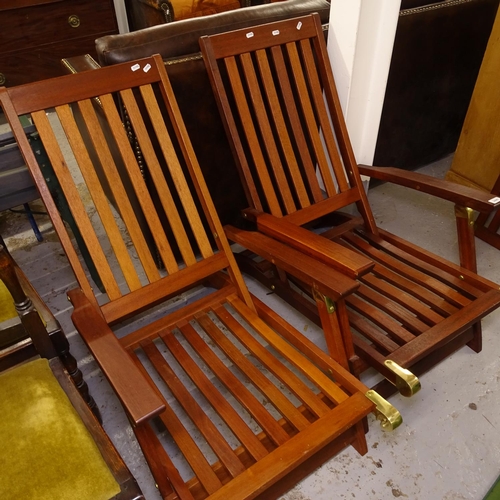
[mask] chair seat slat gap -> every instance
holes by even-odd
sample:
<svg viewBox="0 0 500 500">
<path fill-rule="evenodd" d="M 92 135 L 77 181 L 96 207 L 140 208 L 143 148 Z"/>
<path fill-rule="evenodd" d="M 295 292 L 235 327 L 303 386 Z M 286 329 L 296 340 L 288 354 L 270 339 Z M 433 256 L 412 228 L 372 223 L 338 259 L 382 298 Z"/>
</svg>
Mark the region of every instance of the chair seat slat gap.
<svg viewBox="0 0 500 500">
<path fill-rule="evenodd" d="M 259 425 L 276 445 L 281 445 L 289 439 L 288 435 L 279 424 L 267 411 L 251 392 L 245 386 L 224 364 L 210 348 L 205 343 L 190 324 L 179 326 L 185 337 L 194 349 L 200 354 L 207 365 L 217 374 L 219 379 L 238 401 L 252 416 Z"/>
<path fill-rule="evenodd" d="M 205 413 L 196 400 L 182 383 L 176 374 L 169 365 L 154 343 L 148 340 L 141 343 L 141 346 L 151 362 L 178 402 L 195 425 L 214 452 L 232 475 L 234 477 L 243 472 L 245 468 L 214 424 Z"/>
<path fill-rule="evenodd" d="M 188 354 L 173 334 L 166 333 L 162 333 L 161 337 L 163 341 L 167 346 L 176 359 L 196 385 L 200 391 L 231 430 L 253 457 L 256 461 L 263 457 L 268 453 L 262 444 L 236 411 L 214 385 Z M 204 348 L 209 349 L 206 343 Z M 217 377 L 218 373 L 214 372 Z"/>
</svg>

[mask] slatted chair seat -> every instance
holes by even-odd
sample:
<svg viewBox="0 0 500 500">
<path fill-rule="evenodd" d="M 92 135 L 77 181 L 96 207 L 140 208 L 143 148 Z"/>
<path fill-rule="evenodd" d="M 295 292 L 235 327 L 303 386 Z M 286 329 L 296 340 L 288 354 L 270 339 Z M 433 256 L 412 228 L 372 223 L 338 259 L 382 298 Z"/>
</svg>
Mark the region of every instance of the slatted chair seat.
<svg viewBox="0 0 500 500">
<path fill-rule="evenodd" d="M 347 445 L 353 445 L 361 454 L 366 452 L 364 417 L 375 410 L 388 428 L 397 426 L 402 420 L 397 412 L 284 321 L 250 295 L 231 252 L 186 133 L 160 56 L 0 91 L 0 101 L 79 283 L 79 287 L 67 293 L 74 308 L 72 319 L 122 403 L 164 499 L 275 498 Z M 18 117 L 27 114 L 32 118 L 104 287 L 104 295 L 94 286 L 61 219 L 28 143 L 23 139 Z M 165 269 L 159 271 L 124 188 L 126 181 L 133 185 Z M 358 284 L 334 271 L 320 268 L 314 286 L 326 293 L 341 294 Z M 129 178 L 120 177 L 111 151 L 118 151 Z M 130 141 L 120 115 L 124 108 L 135 136 Z M 101 106 L 105 123 L 98 121 L 94 106 Z M 151 184 L 146 184 L 140 168 L 147 168 Z M 170 231 L 164 231 L 159 218 L 167 218 Z M 313 268 L 314 262 L 306 260 L 300 264 Z M 169 168 L 161 170 L 159 156 Z M 113 206 L 105 193 L 112 192 Z M 142 161 L 136 159 L 137 147 Z"/>
<path fill-rule="evenodd" d="M 328 350 L 335 359 L 358 375 L 373 366 L 405 395 L 410 396 L 419 390 L 420 384 L 416 376 L 462 345 L 467 344 L 478 352 L 481 348 L 481 319 L 500 305 L 500 291 L 498 285 L 380 229 L 376 225 L 360 177 L 339 102 L 318 16 L 313 15 L 202 38 L 200 43 L 212 84 L 247 194 L 249 208 L 243 212 L 249 223 L 249 228 L 225 227 L 228 238 L 247 249 L 236 255 L 240 266 L 324 328 Z M 267 257 L 269 244 L 262 236 L 270 237 L 357 281 L 360 287 L 337 299 L 319 294 L 294 273 L 279 267 L 278 263 Z M 407 185 L 442 195 L 465 206 L 475 203 L 487 212 L 494 206 L 474 190 L 459 188 L 410 172 L 404 181 Z M 377 387 L 388 395 L 394 388 L 384 381 Z M 353 216 L 341 211 L 353 204 L 360 216 Z M 363 174 L 385 170 L 362 166 Z M 394 168 L 383 175 L 395 177 Z"/>
</svg>

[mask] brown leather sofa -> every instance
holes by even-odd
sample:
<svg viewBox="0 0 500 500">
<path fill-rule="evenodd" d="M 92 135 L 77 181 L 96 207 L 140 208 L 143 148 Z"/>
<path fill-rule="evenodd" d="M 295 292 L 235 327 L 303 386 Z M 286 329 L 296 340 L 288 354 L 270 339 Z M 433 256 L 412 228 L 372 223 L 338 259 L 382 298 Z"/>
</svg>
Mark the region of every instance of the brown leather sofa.
<svg viewBox="0 0 500 500">
<path fill-rule="evenodd" d="M 390 70 L 374 159 L 375 165 L 412 169 L 442 158 L 455 150 L 498 6 L 500 0 L 443 0 L 432 3 L 428 0 L 402 0 Z"/>
<path fill-rule="evenodd" d="M 95 42 L 99 63 L 104 66 L 128 61 L 158 53 L 164 58 L 168 73 L 185 123 L 220 217 L 223 223 L 238 224 L 241 209 L 246 207 L 246 198 L 240 182 L 239 176 L 217 107 L 199 48 L 199 39 L 202 35 L 218 33 L 272 21 L 299 16 L 313 12 L 319 12 L 323 23 L 328 24 L 330 5 L 327 0 L 287 0 L 285 1 L 252 7 L 155 26 L 131 33 L 102 37 Z"/>
</svg>

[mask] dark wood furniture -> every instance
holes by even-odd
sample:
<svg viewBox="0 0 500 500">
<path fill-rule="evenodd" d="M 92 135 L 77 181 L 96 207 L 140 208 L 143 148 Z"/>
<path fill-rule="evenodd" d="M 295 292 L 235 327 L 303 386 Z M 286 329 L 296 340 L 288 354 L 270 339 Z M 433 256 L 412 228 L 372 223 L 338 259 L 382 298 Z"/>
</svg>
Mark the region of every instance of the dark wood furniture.
<svg viewBox="0 0 500 500">
<path fill-rule="evenodd" d="M 7 283 L 11 290 L 11 294 L 23 313 L 20 317 L 14 318 L 5 323 L 0 325 L 0 371 L 10 368 L 34 356 L 40 352 L 33 340 L 34 335 L 43 339 L 48 336 L 55 352 L 63 364 L 65 369 L 72 379 L 82 398 L 87 404 L 97 419 L 101 422 L 101 415 L 94 399 L 89 392 L 88 387 L 74 357 L 71 353 L 69 343 L 57 320 L 38 294 L 24 274 L 10 256 L 1 235 L 0 242 L 4 264 L 9 270 L 10 281 Z M 10 275 L 13 270 L 15 276 Z M 37 318 L 31 318 L 34 314 Z"/>
<path fill-rule="evenodd" d="M 500 0 L 402 0 L 397 27 L 374 157 L 374 165 L 413 169 L 441 159 L 455 150 L 498 6 Z"/>
<path fill-rule="evenodd" d="M 276 498 L 325 460 L 351 443 L 361 454 L 367 452 L 363 420 L 374 409 L 373 392 L 250 295 L 235 262 L 186 133 L 162 59 L 155 57 L 0 91 L 0 100 L 80 286 L 68 293 L 74 308 L 72 319 L 120 399 L 164 498 Z M 83 236 L 91 252 L 106 292 L 98 301 L 19 124 L 17 116 L 30 113 Z M 157 269 L 110 152 L 110 145 L 118 147 L 165 266 L 164 273 Z M 331 269 L 321 269 L 317 287 L 326 293 L 333 288 L 357 286 Z M 145 160 L 140 166 L 119 114 L 125 108 Z M 75 165 L 69 170 L 54 131 L 53 122 L 59 122 L 74 157 Z M 106 136 L 91 102 L 98 97 L 111 136 Z M 153 203 L 152 187 L 145 184 L 140 168 L 147 168 L 160 204 Z M 109 184 L 120 216 L 113 212 L 102 185 Z M 159 223 L 159 211 L 167 215 L 172 230 L 166 234 Z M 93 155 L 85 146 L 82 133 L 89 137 Z M 94 162 L 100 162 L 105 176 L 99 177 Z M 173 241 L 180 250 L 179 260 L 173 256 Z M 55 106 L 52 122 L 47 119 L 46 111 Z M 284 247 L 283 261 L 294 260 Z M 75 119 L 75 108 L 80 110 L 82 122 Z M 304 263 L 314 269 L 314 263 L 305 258 Z M 160 156 L 168 169 L 161 170 Z"/>
<path fill-rule="evenodd" d="M 11 86 L 60 75 L 62 71 L 60 65 L 61 58 L 88 52 L 95 55 L 95 39 L 101 36 L 118 32 L 113 0 L 3 0 L 0 5 L 0 85 Z"/>
<path fill-rule="evenodd" d="M 255 232 L 226 226 L 227 237 L 255 253 L 244 252 L 237 255 L 242 266 L 323 327 L 331 355 L 357 375 L 372 365 L 407 396 L 417 391 L 421 385 L 407 370 L 401 375 L 401 367 L 419 372 L 465 342 L 478 352 L 481 348 L 480 319 L 500 305 L 500 291 L 497 285 L 378 228 L 376 224 L 360 179 L 360 171 L 369 175 L 377 168 L 359 168 L 355 160 L 339 101 L 318 16 L 314 15 L 201 38 L 201 47 L 246 189 L 249 208 L 245 212 L 246 218 L 254 223 Z M 301 277 L 279 266 L 262 235 L 267 235 L 305 253 L 358 281 L 359 289 L 332 297 L 324 296 L 303 283 Z M 456 186 L 413 174 L 395 171 L 412 187 L 438 194 Z M 474 190 L 465 191 L 455 189 L 453 201 L 469 203 L 469 195 L 478 198 L 477 203 L 491 210 L 493 205 Z M 355 218 L 338 211 L 354 203 L 361 215 Z M 310 294 L 312 301 L 305 299 L 302 290 Z M 310 232 L 312 227 L 322 234 Z M 255 254 L 266 259 L 264 263 Z"/>
<path fill-rule="evenodd" d="M 59 329 L 49 337 L 48 331 L 56 329 L 58 325 L 54 325 L 54 319 L 7 251 L 4 246 L 0 245 L 0 280 L 5 284 L 11 295 L 18 313 L 23 334 L 20 339 L 16 328 L 1 331 L 4 346 L 0 351 L 0 371 L 8 370 L 15 375 L 16 369 L 26 362 L 40 357 L 48 359 L 54 377 L 64 391 L 90 435 L 119 487 L 120 492 L 112 497 L 115 500 L 138 500 L 144 498 L 135 480 L 87 404 L 82 396 L 82 383 L 86 386 L 81 377 L 81 371 L 75 381 L 76 363 L 69 353 L 66 339 Z M 63 491 L 73 492 L 82 476 L 87 481 L 93 480 L 83 468 L 75 473 L 80 476 L 73 484 L 71 477 L 60 478 L 65 485 Z M 36 425 L 32 423 L 29 427 L 34 435 L 23 435 L 33 448 L 33 452 L 36 457 L 36 445 L 46 446 L 47 442 L 39 443 Z M 53 443 L 58 444 L 58 439 L 65 440 L 64 449 L 71 453 L 70 437 L 54 435 Z M 31 463 L 25 466 L 33 472 L 23 479 L 29 484 L 31 479 L 35 474 L 33 468 L 38 468 L 41 464 Z M 49 414 L 55 413 L 62 419 L 66 418 L 66 408 L 50 408 Z M 50 462 L 43 464 L 45 474 L 49 477 L 57 477 L 58 471 L 50 471 Z M 8 497 L 14 491 L 20 491 L 18 485 L 13 485 L 11 491 L 4 492 Z M 10 468 L 5 458 L 3 472 L 4 476 Z M 74 384 L 80 380 L 79 392 Z M 7 339 L 5 335 L 13 335 L 12 340 Z M 2 405 L 10 404 L 6 400 L 2 400 Z M 45 421 L 40 418 L 40 426 Z M 32 404 L 38 404 L 35 399 Z M 5 419 L 1 425 L 6 425 Z M 44 492 L 39 492 L 41 498 Z M 61 351 L 61 344 L 65 347 Z M 96 495 L 101 493 L 96 490 Z"/>
</svg>

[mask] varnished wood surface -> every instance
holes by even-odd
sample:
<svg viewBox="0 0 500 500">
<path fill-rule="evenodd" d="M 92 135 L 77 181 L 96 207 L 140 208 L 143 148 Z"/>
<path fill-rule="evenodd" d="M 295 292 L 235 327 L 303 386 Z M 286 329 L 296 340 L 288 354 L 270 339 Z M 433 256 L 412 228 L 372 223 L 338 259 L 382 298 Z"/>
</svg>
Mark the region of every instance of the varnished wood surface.
<svg viewBox="0 0 500 500">
<path fill-rule="evenodd" d="M 367 389 L 328 355 L 304 356 L 299 349 L 303 336 L 268 312 L 264 315 L 278 331 L 261 319 L 232 254 L 188 138 L 161 59 L 157 56 L 145 60 L 41 82 L 0 92 L 0 102 L 16 135 L 22 134 L 18 115 L 30 112 L 99 275 L 105 293 L 95 296 L 95 286 L 79 258 L 78 250 L 62 222 L 27 140 L 19 143 L 81 288 L 67 292 L 74 307 L 72 320 L 121 401 L 164 498 L 265 498 L 284 491 L 343 446 L 352 444 L 359 453 L 367 453 L 363 421 L 374 406 L 364 395 Z M 315 269 L 313 258 L 303 262 L 301 253 L 291 249 L 292 255 L 278 255 L 284 244 L 276 242 L 276 259 L 302 271 L 302 277 L 321 291 L 340 299 L 358 288 L 358 283 L 333 269 Z M 125 193 L 123 174 L 118 172 L 112 150 L 119 149 L 126 173 L 140 202 L 138 207 L 152 232 L 163 269 L 158 269 Z M 106 135 L 92 105 L 98 99 L 111 134 Z M 136 142 L 130 141 L 122 122 L 125 111 Z M 164 231 L 159 220 L 164 216 L 172 231 Z M 114 207 L 104 194 L 112 190 Z M 159 158 L 168 165 L 162 171 Z M 339 328 L 332 333 L 339 339 Z"/>
<path fill-rule="evenodd" d="M 392 358 L 407 368 L 457 338 L 465 339 L 463 333 L 473 327 L 475 350 L 481 347 L 480 319 L 500 305 L 500 287 L 475 275 L 475 252 L 470 230 L 465 219 L 458 225 L 463 267 L 457 266 L 399 238 L 378 229 L 360 179 L 361 173 L 394 182 L 444 198 L 463 207 L 467 206 L 488 213 L 496 207 L 486 194 L 415 173 L 357 165 L 344 120 L 318 18 L 314 15 L 201 39 L 202 52 L 241 174 L 247 185 L 249 207 L 243 212 L 257 230 L 357 280 L 361 285 L 326 314 L 327 308 L 299 273 L 283 267 L 272 258 L 266 267 L 260 258 L 270 258 L 265 248 L 256 244 L 256 236 L 229 228 L 230 237 L 255 253 L 243 252 L 237 257 L 245 269 L 323 327 L 330 352 L 341 364 L 346 364 L 345 354 L 355 374 L 371 365 L 391 380 L 395 379 L 383 362 Z M 335 219 L 334 214 L 354 202 L 363 222 L 347 215 Z M 316 312 L 294 287 L 311 295 L 319 306 Z"/>
</svg>

